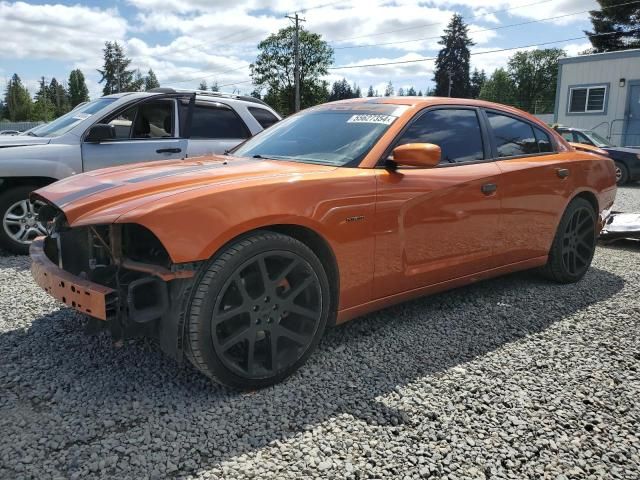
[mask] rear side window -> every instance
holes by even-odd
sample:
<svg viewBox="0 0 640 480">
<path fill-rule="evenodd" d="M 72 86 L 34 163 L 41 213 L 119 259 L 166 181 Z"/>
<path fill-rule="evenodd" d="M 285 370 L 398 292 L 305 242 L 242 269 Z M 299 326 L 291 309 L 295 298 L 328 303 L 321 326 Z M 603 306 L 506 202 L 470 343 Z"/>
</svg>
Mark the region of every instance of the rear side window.
<svg viewBox="0 0 640 480">
<path fill-rule="evenodd" d="M 484 154 L 481 130 L 476 111 L 468 109 L 440 109 L 438 110 L 430 110 L 414 121 L 402 135 L 397 145 L 413 143 L 431 143 L 439 146 L 442 152 L 441 164 L 476 161 L 484 159 Z"/>
<path fill-rule="evenodd" d="M 536 141 L 538 145 L 539 151 L 541 153 L 548 153 L 553 151 L 553 146 L 550 138 L 548 134 L 540 128 L 534 127 L 534 133 Z"/>
<path fill-rule="evenodd" d="M 491 112 L 487 112 L 489 121 L 496 143 L 498 157 L 507 157 L 539 153 L 539 148 L 534 134 L 533 127 L 527 123 L 508 116 Z"/>
<path fill-rule="evenodd" d="M 237 114 L 229 107 L 222 105 L 208 106 L 195 104 L 194 106 L 190 134 L 191 139 L 244 139 L 250 136 L 248 129 Z"/>
<path fill-rule="evenodd" d="M 566 132 L 561 132 L 561 135 L 566 141 L 571 142 L 575 142 L 575 140 L 572 132 L 568 131 L 564 131 Z"/>
<path fill-rule="evenodd" d="M 251 114 L 261 126 L 265 129 L 269 127 L 278 122 L 278 118 L 266 109 L 255 107 L 249 107 L 248 109 Z"/>
</svg>

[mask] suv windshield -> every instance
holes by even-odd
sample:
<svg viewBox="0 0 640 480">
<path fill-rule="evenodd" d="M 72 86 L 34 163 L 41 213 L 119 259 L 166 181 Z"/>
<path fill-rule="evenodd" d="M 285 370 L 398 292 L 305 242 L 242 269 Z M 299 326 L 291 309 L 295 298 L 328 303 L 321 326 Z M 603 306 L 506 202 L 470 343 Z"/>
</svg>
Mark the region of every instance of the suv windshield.
<svg viewBox="0 0 640 480">
<path fill-rule="evenodd" d="M 344 105 L 327 105 L 289 118 L 276 124 L 239 146 L 232 154 L 238 156 L 275 159 L 338 166 L 356 166 L 395 120 L 402 108 L 397 105 L 372 105 L 370 109 L 349 108 Z"/>
<path fill-rule="evenodd" d="M 33 129 L 24 134 L 41 137 L 53 137 L 62 135 L 70 130 L 80 122 L 105 108 L 117 99 L 115 98 L 100 98 L 77 107 L 73 110 L 49 123 Z"/>
<path fill-rule="evenodd" d="M 583 131 L 585 132 L 581 132 L 586 136 L 598 147 L 605 147 L 610 146 L 610 142 L 603 137 L 592 131 Z"/>
</svg>

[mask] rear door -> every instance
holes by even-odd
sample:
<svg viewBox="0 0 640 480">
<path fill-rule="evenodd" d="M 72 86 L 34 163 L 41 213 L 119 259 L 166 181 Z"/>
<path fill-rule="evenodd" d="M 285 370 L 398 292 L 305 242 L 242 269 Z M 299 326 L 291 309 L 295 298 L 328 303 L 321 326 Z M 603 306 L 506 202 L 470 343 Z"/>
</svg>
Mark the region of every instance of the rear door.
<svg viewBox="0 0 640 480">
<path fill-rule="evenodd" d="M 432 143 L 440 146 L 442 153 L 441 164 L 434 168 L 399 168 L 394 171 L 380 168 L 378 176 L 378 199 L 376 205 L 376 240 L 374 286 L 374 296 L 378 298 L 480 272 L 495 267 L 498 263 L 495 250 L 499 227 L 500 207 L 499 169 L 491 159 L 487 134 L 480 122 L 479 111 L 474 108 L 457 107 L 445 108 L 438 107 L 420 114 L 401 135 L 392 147 L 408 143 Z"/>
<path fill-rule="evenodd" d="M 501 192 L 502 210 L 499 247 L 502 253 L 503 264 L 513 263 L 547 255 L 551 245 L 559 219 L 571 189 L 570 178 L 572 164 L 556 152 L 556 146 L 552 136 L 539 126 L 524 119 L 499 111 L 485 110 L 484 114 L 491 133 L 493 155 L 501 172 Z"/>
<path fill-rule="evenodd" d="M 190 157 L 214 154 L 221 154 L 249 138 L 251 134 L 246 124 L 232 107 L 220 102 L 201 101 L 195 103 L 190 128 L 190 138 L 188 148 L 188 156 Z"/>
<path fill-rule="evenodd" d="M 88 142 L 83 139 L 81 148 L 82 152 L 83 170 L 88 171 L 106 167 L 139 162 L 185 158 L 187 151 L 187 141 L 185 137 L 188 123 L 179 119 L 185 120 L 185 114 L 179 115 L 180 107 L 180 102 L 191 102 L 191 95 L 176 95 L 168 94 L 150 98 L 127 105 L 105 118 L 100 119 L 98 123 L 105 123 L 115 126 L 116 138 L 98 142 Z"/>
</svg>

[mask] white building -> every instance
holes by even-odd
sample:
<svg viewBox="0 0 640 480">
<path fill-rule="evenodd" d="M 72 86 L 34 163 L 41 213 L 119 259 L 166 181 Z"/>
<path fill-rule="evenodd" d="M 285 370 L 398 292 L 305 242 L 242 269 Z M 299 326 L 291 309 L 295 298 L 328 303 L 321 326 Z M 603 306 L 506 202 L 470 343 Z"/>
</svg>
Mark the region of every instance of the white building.
<svg viewBox="0 0 640 480">
<path fill-rule="evenodd" d="M 560 59 L 554 114 L 554 121 L 566 126 L 594 130 L 617 145 L 640 145 L 640 49 L 627 50 L 579 56 Z"/>
</svg>

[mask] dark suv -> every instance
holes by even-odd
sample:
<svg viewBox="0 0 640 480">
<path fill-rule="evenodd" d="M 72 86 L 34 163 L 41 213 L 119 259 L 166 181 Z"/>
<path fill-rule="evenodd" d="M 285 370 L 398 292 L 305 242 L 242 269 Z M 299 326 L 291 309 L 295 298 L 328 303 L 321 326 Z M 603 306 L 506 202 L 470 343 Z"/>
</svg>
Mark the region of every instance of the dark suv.
<svg viewBox="0 0 640 480">
<path fill-rule="evenodd" d="M 562 135 L 565 140 L 575 143 L 580 143 L 595 146 L 607 152 L 614 161 L 616 166 L 616 178 L 618 186 L 632 181 L 640 180 L 640 149 L 614 146 L 606 139 L 591 130 L 586 130 L 562 126 L 554 126 L 555 130 Z"/>
</svg>

